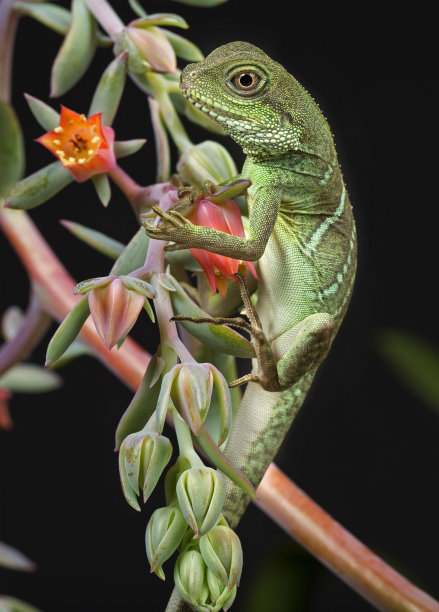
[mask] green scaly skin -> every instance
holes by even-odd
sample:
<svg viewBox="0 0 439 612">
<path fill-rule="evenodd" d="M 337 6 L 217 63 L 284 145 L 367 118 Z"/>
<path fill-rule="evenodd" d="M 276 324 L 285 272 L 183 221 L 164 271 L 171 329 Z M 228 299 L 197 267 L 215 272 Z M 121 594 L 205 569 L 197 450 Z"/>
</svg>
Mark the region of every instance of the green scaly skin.
<svg viewBox="0 0 439 612">
<path fill-rule="evenodd" d="M 356 236 L 352 210 L 339 167 L 330 128 L 317 105 L 303 87 L 281 66 L 256 47 L 243 41 L 221 46 L 200 63 L 188 65 L 182 72 L 181 90 L 193 104 L 219 123 L 248 155 L 240 177 L 249 179 L 248 200 L 250 233 L 247 239 L 227 235 L 211 228 L 198 227 L 185 220 L 173 223 L 172 215 L 156 228 L 146 229 L 151 237 L 176 242 L 168 249 L 199 248 L 242 260 L 256 261 L 259 279 L 257 312 L 274 358 L 271 364 L 260 358 L 254 365 L 253 378 L 260 382 L 249 382 L 225 451 L 227 458 L 246 475 L 256 488 L 277 451 L 303 402 L 318 366 L 326 355 L 347 309 L 354 280 L 356 264 Z M 247 495 L 230 482 L 226 498 L 225 515 L 231 527 L 236 527 L 250 500 Z M 191 609 L 174 594 L 166 612 L 176 612 Z M 251 88 L 242 90 L 251 80 Z"/>
</svg>

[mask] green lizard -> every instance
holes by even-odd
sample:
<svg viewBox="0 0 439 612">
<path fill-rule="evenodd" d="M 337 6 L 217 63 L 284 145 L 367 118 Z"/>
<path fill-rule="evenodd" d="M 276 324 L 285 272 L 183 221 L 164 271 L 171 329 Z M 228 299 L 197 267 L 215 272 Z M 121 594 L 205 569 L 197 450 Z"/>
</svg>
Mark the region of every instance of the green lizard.
<svg viewBox="0 0 439 612">
<path fill-rule="evenodd" d="M 280 65 L 255 46 L 244 42 L 235 42 L 220 47 L 199 63 L 188 65 L 181 74 L 181 90 L 191 103 L 219 123 L 242 148 L 247 155 L 240 177 L 251 181 L 247 196 L 249 215 L 249 237 L 243 238 L 228 235 L 211 228 L 196 226 L 174 211 L 163 213 L 159 226 L 146 228 L 150 237 L 174 242 L 167 249 L 199 248 L 245 261 L 256 261 L 259 280 L 257 311 L 252 318 L 252 339 L 258 356 L 251 374 L 237 382 L 249 382 L 224 452 L 230 462 L 243 471 L 256 489 L 305 398 L 318 366 L 327 354 L 348 306 L 356 270 L 356 234 L 351 205 L 344 184 L 329 126 L 315 102 L 302 86 Z M 229 482 L 224 513 L 231 527 L 236 527 L 249 502 L 249 496 Z M 185 606 L 174 592 L 167 611 L 185 610 Z"/>
</svg>

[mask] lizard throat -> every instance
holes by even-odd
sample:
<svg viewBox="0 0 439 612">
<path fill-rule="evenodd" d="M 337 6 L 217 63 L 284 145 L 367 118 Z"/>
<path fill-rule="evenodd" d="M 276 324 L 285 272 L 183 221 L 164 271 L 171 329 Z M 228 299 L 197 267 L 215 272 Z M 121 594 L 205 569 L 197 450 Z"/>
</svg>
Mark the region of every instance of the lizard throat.
<svg viewBox="0 0 439 612">
<path fill-rule="evenodd" d="M 198 109 L 222 126 L 227 133 L 241 146 L 245 154 L 249 155 L 254 161 L 264 159 L 273 155 L 277 155 L 298 149 L 299 145 L 300 127 L 294 128 L 290 126 L 286 129 L 278 125 L 266 124 L 256 119 L 237 113 L 226 106 L 216 106 L 211 99 L 201 97 L 194 89 L 182 89 L 183 95 Z"/>
</svg>

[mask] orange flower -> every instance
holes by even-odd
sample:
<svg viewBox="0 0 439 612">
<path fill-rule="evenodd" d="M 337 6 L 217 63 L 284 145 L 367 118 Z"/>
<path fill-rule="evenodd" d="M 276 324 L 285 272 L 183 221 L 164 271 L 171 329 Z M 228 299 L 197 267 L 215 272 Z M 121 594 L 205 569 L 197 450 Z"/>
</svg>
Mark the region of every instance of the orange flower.
<svg viewBox="0 0 439 612">
<path fill-rule="evenodd" d="M 186 218 L 196 225 L 210 227 L 229 234 L 245 238 L 245 235 L 239 208 L 233 200 L 228 199 L 216 204 L 205 198 L 196 203 L 194 210 Z M 258 278 L 253 263 L 240 261 L 226 256 L 216 254 L 200 249 L 191 248 L 190 250 L 203 269 L 214 292 L 218 289 L 224 299 L 227 288 L 227 278 L 232 278 L 233 275 L 247 266 L 255 278 Z"/>
<path fill-rule="evenodd" d="M 101 113 L 92 115 L 89 119 L 61 105 L 60 124 L 53 130 L 43 135 L 36 140 L 52 152 L 71 173 L 77 182 L 82 182 L 95 175 L 110 171 L 116 166 L 116 159 L 113 151 L 114 135 L 113 129 L 107 126 L 103 126 L 101 122 Z"/>
</svg>

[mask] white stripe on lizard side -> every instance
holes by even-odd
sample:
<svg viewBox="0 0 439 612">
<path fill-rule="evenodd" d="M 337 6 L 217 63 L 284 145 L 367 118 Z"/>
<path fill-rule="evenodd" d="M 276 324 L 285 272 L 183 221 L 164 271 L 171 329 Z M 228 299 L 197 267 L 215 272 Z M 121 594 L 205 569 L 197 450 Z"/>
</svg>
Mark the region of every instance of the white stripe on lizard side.
<svg viewBox="0 0 439 612">
<path fill-rule="evenodd" d="M 346 191 L 344 185 L 343 186 L 339 205 L 332 215 L 326 218 L 322 222 L 311 237 L 309 241 L 306 246 L 311 251 L 315 251 L 318 244 L 324 234 L 329 228 L 329 227 L 339 219 L 342 213 L 344 208 Z"/>
</svg>

